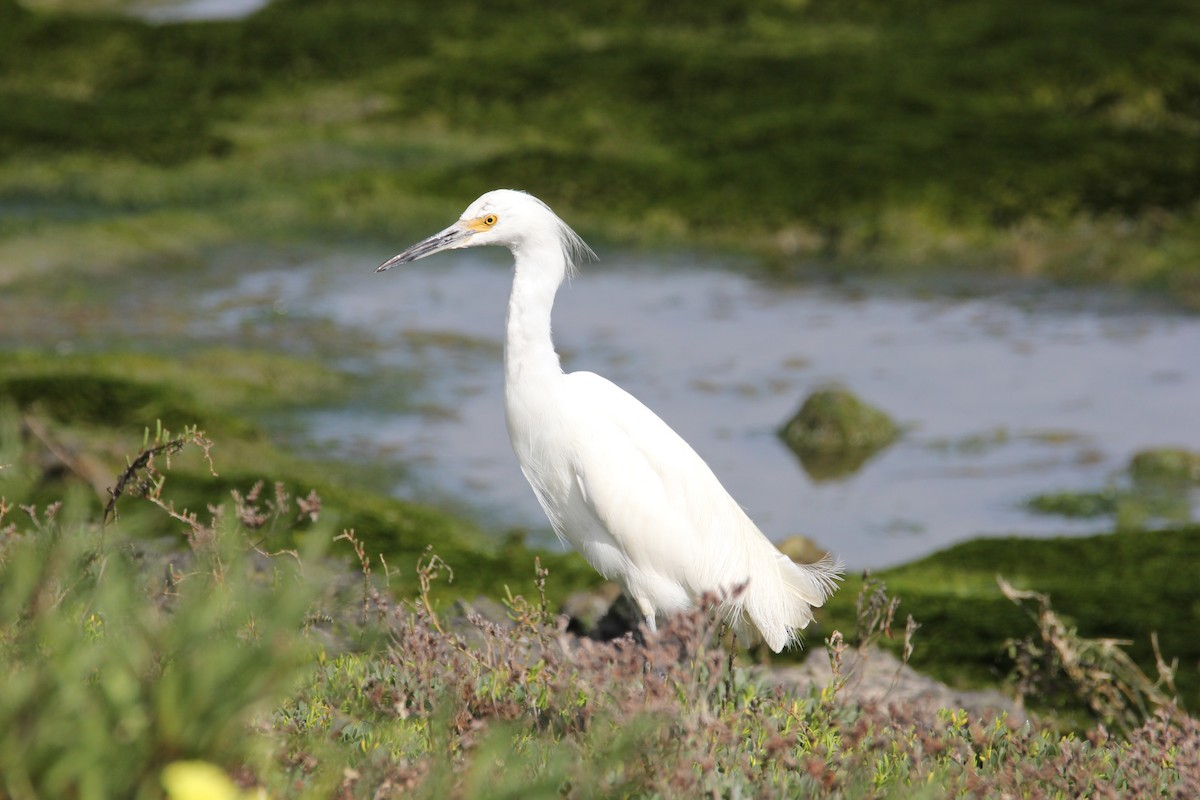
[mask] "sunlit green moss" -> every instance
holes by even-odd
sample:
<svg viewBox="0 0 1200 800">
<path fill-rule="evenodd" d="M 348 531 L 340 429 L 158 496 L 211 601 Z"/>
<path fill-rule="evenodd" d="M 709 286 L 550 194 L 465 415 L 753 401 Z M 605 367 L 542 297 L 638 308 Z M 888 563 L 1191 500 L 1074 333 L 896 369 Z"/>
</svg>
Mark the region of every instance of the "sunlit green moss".
<svg viewBox="0 0 1200 800">
<path fill-rule="evenodd" d="M 920 623 L 912 664 L 946 680 L 974 685 L 993 683 L 1005 676 L 1011 667 L 1003 648 L 1004 639 L 1028 636 L 1035 631 L 1028 616 L 1002 595 L 995 580 L 998 575 L 1018 587 L 1049 594 L 1056 610 L 1077 625 L 1081 635 L 1111 637 L 1130 641 L 1129 651 L 1153 675 L 1152 632 L 1157 632 L 1164 656 L 1179 659 L 1178 685 L 1188 707 L 1200 702 L 1200 652 L 1188 610 L 1198 607 L 1194 576 L 1178 565 L 1195 563 L 1200 556 L 1200 529 L 1193 525 L 1161 531 L 1130 531 L 1095 536 L 1047 539 L 1011 538 L 983 538 L 956 545 L 910 564 L 879 571 L 890 592 L 901 598 L 899 631 L 909 613 Z M 860 579 L 852 576 L 830 601 L 822 629 L 853 630 L 854 606 Z"/>
<path fill-rule="evenodd" d="M 831 257 L 843 268 L 901 271 L 948 267 L 1133 286 L 1200 303 L 1200 162 L 1196 9 L 1186 4 L 1043 3 L 1017 20 L 995 0 L 951 4 L 723 3 L 720 7 L 560 4 L 552 10 L 517 2 L 486 12 L 467 2 L 381 3 L 279 0 L 246 20 L 155 27 L 119 17 L 31 12 L 7 0 L 0 1 L 0 103 L 0 206 L 21 212 L 43 240 L 68 240 L 81 232 L 81 213 L 104 262 L 136 257 L 142 244 L 119 231 L 178 228 L 179 247 L 242 239 L 389 235 L 401 224 L 418 232 L 497 184 L 529 189 L 550 201 L 585 231 L 650 242 L 701 244 L 754 251 L 785 272 Z M 0 225 L 0 278 L 47 270 L 69 259 L 9 220 Z"/>
<path fill-rule="evenodd" d="M 817 480 L 837 479 L 856 472 L 872 456 L 896 440 L 902 430 L 882 411 L 864 402 L 848 390 L 841 388 L 826 388 L 814 392 L 807 397 L 801 407 L 777 434 L 799 458 L 809 476 Z"/>
</svg>

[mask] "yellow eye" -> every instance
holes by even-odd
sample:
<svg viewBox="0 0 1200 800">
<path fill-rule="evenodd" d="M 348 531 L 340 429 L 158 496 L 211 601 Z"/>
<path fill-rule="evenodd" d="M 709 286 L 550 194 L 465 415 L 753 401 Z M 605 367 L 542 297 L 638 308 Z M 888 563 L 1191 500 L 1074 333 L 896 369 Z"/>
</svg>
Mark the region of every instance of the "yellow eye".
<svg viewBox="0 0 1200 800">
<path fill-rule="evenodd" d="M 483 223 L 487 226 L 491 226 L 495 225 L 498 220 L 497 216 L 494 214 L 487 214 L 483 219 Z"/>
</svg>

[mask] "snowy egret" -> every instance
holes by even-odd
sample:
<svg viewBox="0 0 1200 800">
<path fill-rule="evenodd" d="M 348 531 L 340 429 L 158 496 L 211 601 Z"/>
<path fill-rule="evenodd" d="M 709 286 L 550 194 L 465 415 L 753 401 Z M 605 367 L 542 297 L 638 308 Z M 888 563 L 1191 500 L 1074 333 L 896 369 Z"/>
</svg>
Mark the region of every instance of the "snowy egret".
<svg viewBox="0 0 1200 800">
<path fill-rule="evenodd" d="M 377 267 L 379 272 L 446 250 L 488 245 L 507 246 L 515 260 L 514 278 L 507 311 L 504 351 L 504 385 L 508 433 L 521 469 L 558 536 L 573 545 L 600 573 L 622 585 L 653 632 L 657 615 L 689 609 L 707 592 L 720 597 L 718 612 L 744 636 L 752 624 L 776 653 L 795 640 L 835 587 L 842 568 L 828 558 L 816 564 L 800 565 L 787 558 L 765 537 L 692 448 L 653 412 L 615 384 L 591 372 L 564 373 L 551 339 L 551 311 L 556 292 L 581 259 L 596 257 L 584 241 L 538 198 L 515 190 L 496 190 L 483 194 L 448 228 L 412 246 Z"/>
</svg>

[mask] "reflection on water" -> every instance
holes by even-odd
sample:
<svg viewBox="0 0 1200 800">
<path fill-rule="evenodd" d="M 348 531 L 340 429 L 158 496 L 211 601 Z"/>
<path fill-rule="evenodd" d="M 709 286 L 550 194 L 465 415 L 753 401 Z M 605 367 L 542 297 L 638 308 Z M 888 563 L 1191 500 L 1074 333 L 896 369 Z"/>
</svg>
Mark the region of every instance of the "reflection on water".
<svg viewBox="0 0 1200 800">
<path fill-rule="evenodd" d="M 1038 491 L 1098 488 L 1145 446 L 1200 446 L 1200 320 L 1192 317 L 1021 305 L 990 299 L 927 299 L 767 285 L 717 268 L 666 269 L 632 261 L 593 266 L 559 293 L 554 332 L 566 369 L 598 371 L 637 395 L 690 442 L 771 538 L 809 534 L 855 567 L 895 564 L 979 534 L 1016 532 L 1035 535 L 1087 530 L 1096 525 L 1029 515 L 1019 502 Z M 504 253 L 447 255 L 383 275 L 372 274 L 373 255 L 247 273 L 230 287 L 200 298 L 218 329 L 249 335 L 275 317 L 320 318 L 378 340 L 381 346 L 337 363 L 364 373 L 393 368 L 422 375 L 414 411 L 397 414 L 392 397 L 365 397 L 347 407 L 310 412 L 303 419 L 313 438 L 348 453 L 368 452 L 411 465 L 415 479 L 397 486 L 398 494 L 423 499 L 442 497 L 468 503 L 496 523 L 546 529 L 546 523 L 509 450 L 502 412 L 500 345 L 510 274 Z M 815 482 L 774 434 L 814 387 L 842 383 L 910 429 L 905 437 L 843 480 Z"/>
</svg>

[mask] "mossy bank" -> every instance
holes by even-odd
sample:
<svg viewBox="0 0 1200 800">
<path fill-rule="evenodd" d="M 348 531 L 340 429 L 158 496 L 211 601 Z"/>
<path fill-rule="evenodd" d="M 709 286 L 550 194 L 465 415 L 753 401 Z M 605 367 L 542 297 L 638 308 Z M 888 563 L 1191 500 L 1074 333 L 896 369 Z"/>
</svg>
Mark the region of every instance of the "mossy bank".
<svg viewBox="0 0 1200 800">
<path fill-rule="evenodd" d="M 759 253 L 782 273 L 829 267 L 907 274 L 935 270 L 1129 286 L 1200 306 L 1200 10 L 1191 3 L 1042 3 L 1015 17 L 1003 2 L 925 3 L 748 2 L 588 5 L 408 3 L 278 0 L 245 20 L 156 26 L 109 14 L 38 11 L 0 0 L 0 206 L 0 284 L 56 269 L 118 270 L 124 262 L 188 258 L 208 244 L 247 239 L 295 242 L 299 236 L 404 238 L 438 222 L 486 189 L 507 185 L 532 190 L 591 234 L 632 242 L 715 246 Z"/>
</svg>

